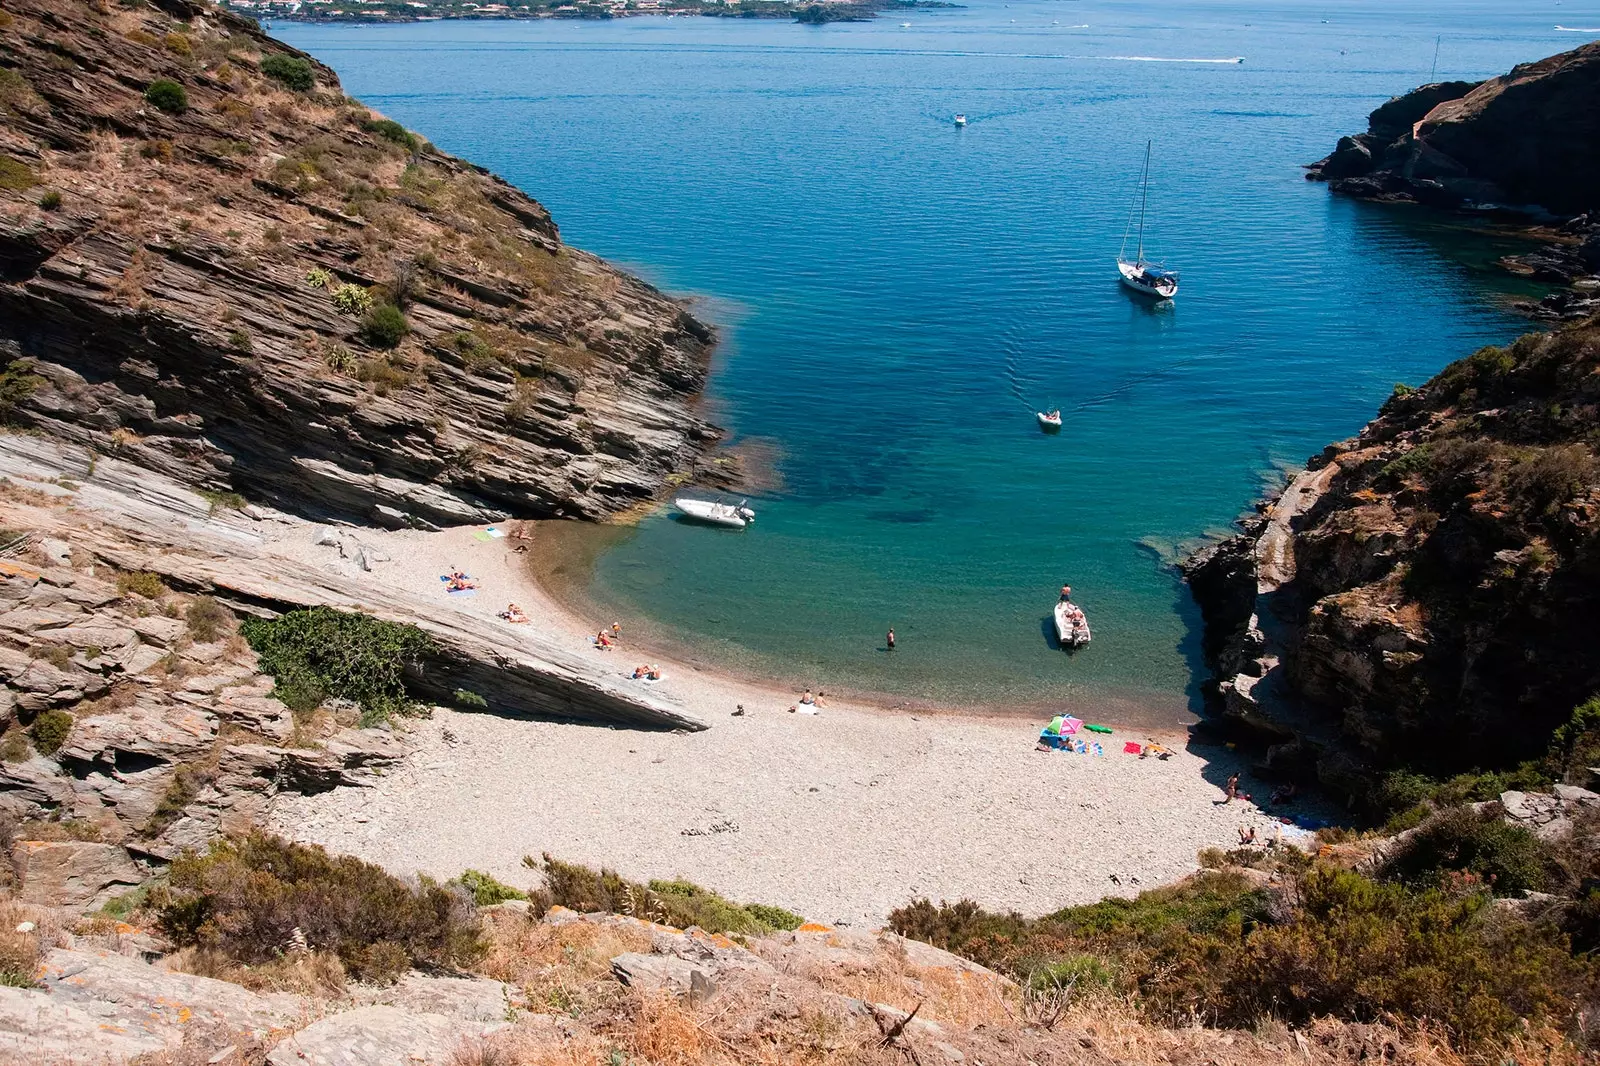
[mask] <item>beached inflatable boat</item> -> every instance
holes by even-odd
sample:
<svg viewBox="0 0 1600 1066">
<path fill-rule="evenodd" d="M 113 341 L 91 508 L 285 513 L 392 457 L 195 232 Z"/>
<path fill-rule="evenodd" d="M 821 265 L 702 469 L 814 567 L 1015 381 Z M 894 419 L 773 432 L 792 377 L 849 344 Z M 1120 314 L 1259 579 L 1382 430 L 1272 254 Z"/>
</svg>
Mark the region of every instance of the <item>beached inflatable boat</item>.
<svg viewBox="0 0 1600 1066">
<path fill-rule="evenodd" d="M 1091 639 L 1090 629 L 1083 611 L 1068 601 L 1063 600 L 1057 603 L 1054 612 L 1055 624 L 1059 641 L 1063 648 L 1076 648 L 1088 644 Z"/>
</svg>

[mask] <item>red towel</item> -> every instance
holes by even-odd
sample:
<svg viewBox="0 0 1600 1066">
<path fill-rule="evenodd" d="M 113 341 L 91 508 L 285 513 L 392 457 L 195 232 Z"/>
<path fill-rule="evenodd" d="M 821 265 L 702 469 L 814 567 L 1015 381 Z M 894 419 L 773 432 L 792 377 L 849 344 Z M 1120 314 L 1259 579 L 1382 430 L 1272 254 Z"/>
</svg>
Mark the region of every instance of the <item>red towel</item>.
<svg viewBox="0 0 1600 1066">
<path fill-rule="evenodd" d="M 1129 741 L 1124 744 L 1124 753 L 1137 755 L 1142 753 L 1142 746 L 1136 742 Z"/>
</svg>

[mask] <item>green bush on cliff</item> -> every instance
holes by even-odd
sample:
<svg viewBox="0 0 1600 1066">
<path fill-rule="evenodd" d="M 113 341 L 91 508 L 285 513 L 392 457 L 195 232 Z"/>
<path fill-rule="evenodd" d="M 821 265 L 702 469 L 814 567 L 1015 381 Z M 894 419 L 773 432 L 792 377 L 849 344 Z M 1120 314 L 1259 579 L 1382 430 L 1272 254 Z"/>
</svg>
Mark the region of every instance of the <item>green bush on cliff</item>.
<svg viewBox="0 0 1600 1066">
<path fill-rule="evenodd" d="M 275 677 L 275 695 L 294 711 L 310 711 L 332 696 L 360 704 L 363 724 L 372 725 L 394 714 L 413 713 L 418 707 L 408 694 L 405 675 L 438 650 L 435 641 L 416 627 L 323 607 L 288 612 L 275 620 L 245 619 L 239 631 L 259 656 L 260 668 Z"/>
<path fill-rule="evenodd" d="M 41 713 L 34 719 L 31 729 L 35 746 L 43 754 L 54 754 L 65 742 L 73 726 L 73 716 L 67 712 L 60 710 L 48 710 Z"/>
<path fill-rule="evenodd" d="M 381 138 L 414 152 L 419 146 L 418 138 L 398 122 L 390 119 L 374 119 L 362 122 L 362 128 L 368 132 L 374 133 Z"/>
<path fill-rule="evenodd" d="M 363 338 L 370 344 L 381 349 L 392 349 L 398 346 L 410 331 L 410 326 L 403 313 L 394 305 L 385 303 L 372 308 L 363 319 L 361 331 Z"/>
<path fill-rule="evenodd" d="M 504 884 L 487 873 L 472 869 L 467 869 L 451 884 L 460 884 L 472 897 L 477 906 L 490 906 L 510 900 L 528 900 L 528 894 L 511 886 Z"/>
<path fill-rule="evenodd" d="M 153 897 L 162 930 L 178 944 L 219 951 L 238 962 L 253 966 L 279 958 L 291 948 L 298 930 L 312 950 L 336 953 L 350 974 L 365 980 L 385 980 L 412 966 L 458 968 L 481 958 L 486 948 L 472 903 L 466 893 L 453 891 L 422 875 L 413 885 L 355 857 L 330 855 L 320 847 L 295 844 L 257 831 L 243 838 L 216 840 L 204 855 L 185 853 L 171 864 L 169 886 Z"/>
<path fill-rule="evenodd" d="M 1595 696 L 1576 708 L 1570 720 L 1553 733 L 1548 766 L 1555 777 L 1566 780 L 1580 775 L 1587 777 L 1587 767 L 1600 765 L 1600 696 Z"/>
<path fill-rule="evenodd" d="M 152 106 L 163 112 L 174 114 L 184 114 L 188 109 L 189 103 L 186 91 L 182 85 L 170 79 L 159 79 L 150 83 L 144 94 L 145 100 Z"/>
<path fill-rule="evenodd" d="M 1494 807 L 1482 813 L 1464 805 L 1441 811 L 1421 823 L 1384 867 L 1384 875 L 1415 887 L 1438 887 L 1465 873 L 1483 884 L 1498 896 L 1514 896 L 1544 887 L 1545 877 L 1539 842 L 1527 829 L 1506 823 Z"/>
<path fill-rule="evenodd" d="M 311 90 L 315 84 L 315 73 L 312 64 L 305 58 L 276 53 L 263 59 L 260 65 L 261 73 L 291 91 L 304 92 Z"/>
</svg>

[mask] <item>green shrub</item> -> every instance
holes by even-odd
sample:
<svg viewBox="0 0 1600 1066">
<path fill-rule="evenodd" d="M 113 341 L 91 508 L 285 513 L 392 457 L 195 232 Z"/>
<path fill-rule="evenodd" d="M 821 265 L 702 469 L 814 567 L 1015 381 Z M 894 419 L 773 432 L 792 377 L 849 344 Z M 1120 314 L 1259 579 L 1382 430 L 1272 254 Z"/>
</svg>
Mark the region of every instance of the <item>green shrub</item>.
<svg viewBox="0 0 1600 1066">
<path fill-rule="evenodd" d="M 163 112 L 173 114 L 184 114 L 188 109 L 189 103 L 186 91 L 182 85 L 169 79 L 159 79 L 150 83 L 144 94 L 144 99 L 152 106 Z"/>
<path fill-rule="evenodd" d="M 485 872 L 469 869 L 464 871 L 453 883 L 460 884 L 472 897 L 477 906 L 488 906 L 511 900 L 528 900 L 528 894 L 503 883 Z"/>
<path fill-rule="evenodd" d="M 356 369 L 358 361 L 353 352 L 342 344 L 334 344 L 327 347 L 324 351 L 324 360 L 328 367 L 338 373 L 349 373 Z"/>
<path fill-rule="evenodd" d="M 307 272 L 305 280 L 310 287 L 322 289 L 330 288 L 334 282 L 334 274 L 322 268 L 312 268 Z"/>
<path fill-rule="evenodd" d="M 398 346 L 410 330 L 409 324 L 401 311 L 393 305 L 385 303 L 374 307 L 364 316 L 361 332 L 364 339 L 376 348 L 392 349 Z"/>
<path fill-rule="evenodd" d="M 613 871 L 604 869 L 597 872 L 581 865 L 559 862 L 546 853 L 541 861 L 525 856 L 523 865 L 544 874 L 545 888 L 529 895 L 539 915 L 555 904 L 582 912 L 609 912 L 633 916 L 681 928 L 697 926 L 708 932 L 742 935 L 764 935 L 779 929 L 794 929 L 804 920 L 784 909 L 760 905 L 740 905 L 688 881 L 651 881 L 647 886 L 627 881 Z"/>
<path fill-rule="evenodd" d="M 60 710 L 48 710 L 39 714 L 32 723 L 31 730 L 35 746 L 43 754 L 54 754 L 65 742 L 73 727 L 73 716 L 67 712 Z"/>
<path fill-rule="evenodd" d="M 0 424 L 10 425 L 16 422 L 20 408 L 44 382 L 44 378 L 32 372 L 32 360 L 24 358 L 11 360 L 0 371 Z"/>
<path fill-rule="evenodd" d="M 331 299 L 336 309 L 344 314 L 355 315 L 363 313 L 371 309 L 373 305 L 373 298 L 369 290 L 359 285 L 345 283 L 332 290 Z"/>
<path fill-rule="evenodd" d="M 374 119 L 362 123 L 362 128 L 386 140 L 410 150 L 415 151 L 419 143 L 417 137 L 398 122 L 390 119 Z"/>
<path fill-rule="evenodd" d="M 445 344 L 461 357 L 467 370 L 472 373 L 480 373 L 503 366 L 502 353 L 495 346 L 473 332 L 458 332 L 447 338 Z"/>
<path fill-rule="evenodd" d="M 414 626 L 377 620 L 357 613 L 337 611 L 324 606 L 289 612 L 274 620 L 245 619 L 239 630 L 259 656 L 260 669 L 275 677 L 275 695 L 294 711 L 310 711 L 330 696 L 352 700 L 361 706 L 363 724 L 372 725 L 394 714 L 415 713 L 417 706 L 408 694 L 404 675 L 437 650 L 434 640 Z"/>
<path fill-rule="evenodd" d="M 51 188 L 40 195 L 39 206 L 43 211 L 56 211 L 62 206 L 63 202 L 62 192 Z"/>
<path fill-rule="evenodd" d="M 242 328 L 232 330 L 228 337 L 228 343 L 231 348 L 247 353 L 253 350 L 253 343 L 249 333 Z"/>
<path fill-rule="evenodd" d="M 1498 895 L 1514 896 L 1544 887 L 1544 873 L 1538 840 L 1527 829 L 1505 823 L 1493 807 L 1481 814 L 1469 807 L 1455 807 L 1442 811 L 1423 822 L 1385 866 L 1385 875 L 1415 887 L 1438 887 L 1459 873 L 1471 874 Z"/>
<path fill-rule="evenodd" d="M 151 599 L 160 599 L 170 592 L 157 573 L 143 571 L 118 573 L 116 586 L 122 595 L 134 594 Z"/>
<path fill-rule="evenodd" d="M 1113 971 L 1101 958 L 1087 953 L 1068 956 L 1041 966 L 1030 974 L 1026 983 L 1028 991 L 1035 994 L 1061 992 L 1069 993 L 1075 998 L 1092 992 L 1111 988 L 1114 978 Z"/>
<path fill-rule="evenodd" d="M 186 624 L 190 636 L 198 643 L 210 643 L 216 641 L 225 633 L 233 615 L 220 601 L 210 596 L 200 596 L 190 603 L 185 613 Z"/>
<path fill-rule="evenodd" d="M 1600 464 L 1586 445 L 1575 443 L 1537 449 L 1530 454 L 1519 457 L 1499 474 L 1500 487 L 1509 501 L 1525 514 L 1535 516 L 1550 514 L 1600 481 Z"/>
<path fill-rule="evenodd" d="M 21 191 L 31 188 L 38 183 L 38 179 L 30 166 L 8 155 L 0 155 L 0 189 L 12 191 Z"/>
<path fill-rule="evenodd" d="M 263 74 L 290 90 L 298 92 L 307 92 L 315 86 L 315 72 L 311 63 L 305 58 L 276 53 L 263 59 L 259 67 Z"/>
<path fill-rule="evenodd" d="M 297 845 L 258 831 L 244 838 L 215 841 L 205 855 L 184 854 L 170 865 L 170 886 L 157 902 L 161 927 L 177 944 L 219 951 L 243 965 L 258 965 L 281 956 L 289 948 L 297 928 L 313 950 L 333 952 L 357 978 L 382 980 L 410 966 L 461 967 L 483 956 L 485 948 L 471 900 L 423 876 L 412 886 L 372 864 L 347 856 L 331 856 L 320 847 Z"/>
<path fill-rule="evenodd" d="M 1590 699 L 1575 709 L 1570 720 L 1553 732 L 1548 763 L 1550 772 L 1557 778 L 1568 779 L 1575 775 L 1587 776 L 1587 767 L 1600 765 L 1600 695 Z"/>
<path fill-rule="evenodd" d="M 470 690 L 458 688 L 453 693 L 454 702 L 461 706 L 483 709 L 488 708 L 488 701 L 482 695 Z"/>
</svg>

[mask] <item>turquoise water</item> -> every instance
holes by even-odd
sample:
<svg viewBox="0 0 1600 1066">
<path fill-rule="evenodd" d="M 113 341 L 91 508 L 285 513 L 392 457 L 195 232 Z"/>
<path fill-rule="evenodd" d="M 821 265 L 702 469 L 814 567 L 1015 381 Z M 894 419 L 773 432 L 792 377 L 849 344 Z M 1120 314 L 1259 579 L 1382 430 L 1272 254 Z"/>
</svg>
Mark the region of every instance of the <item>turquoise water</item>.
<svg viewBox="0 0 1600 1066">
<path fill-rule="evenodd" d="M 819 28 L 767 21 L 694 19 L 274 28 L 339 69 L 350 93 L 528 189 L 551 209 L 569 241 L 630 265 L 669 290 L 702 295 L 701 312 L 726 327 L 707 401 L 734 441 L 772 459 L 772 485 L 754 495 L 758 524 L 733 534 L 654 517 L 599 556 L 589 594 L 658 636 L 688 645 L 709 659 L 820 685 L 961 704 L 1069 706 L 1108 717 L 1134 706 L 1173 721 L 1193 704 L 1197 613 L 1168 564 L 1180 544 L 1223 529 L 1290 465 L 1360 428 L 1397 381 L 1419 382 L 1451 359 L 1526 328 L 1503 308 L 1511 282 L 1487 267 L 1498 249 L 1454 222 L 1334 199 L 1300 172 L 1385 98 L 1427 79 L 1438 46 L 1438 78 L 1483 77 L 1591 39 L 1552 26 L 1600 26 L 1600 3 L 1063 1 L 975 5 Z M 1117 286 L 1114 266 L 1147 138 L 1155 142 L 1150 225 L 1153 249 L 1185 277 L 1177 304 L 1157 307 Z M 1071 658 L 1048 644 L 1044 624 L 1062 581 L 1071 581 L 1094 626 L 1095 643 Z M 1032 412 L 1059 404 L 1068 422 L 1059 437 L 1040 434 Z M 891 624 L 901 645 L 892 656 L 878 649 Z"/>
</svg>

